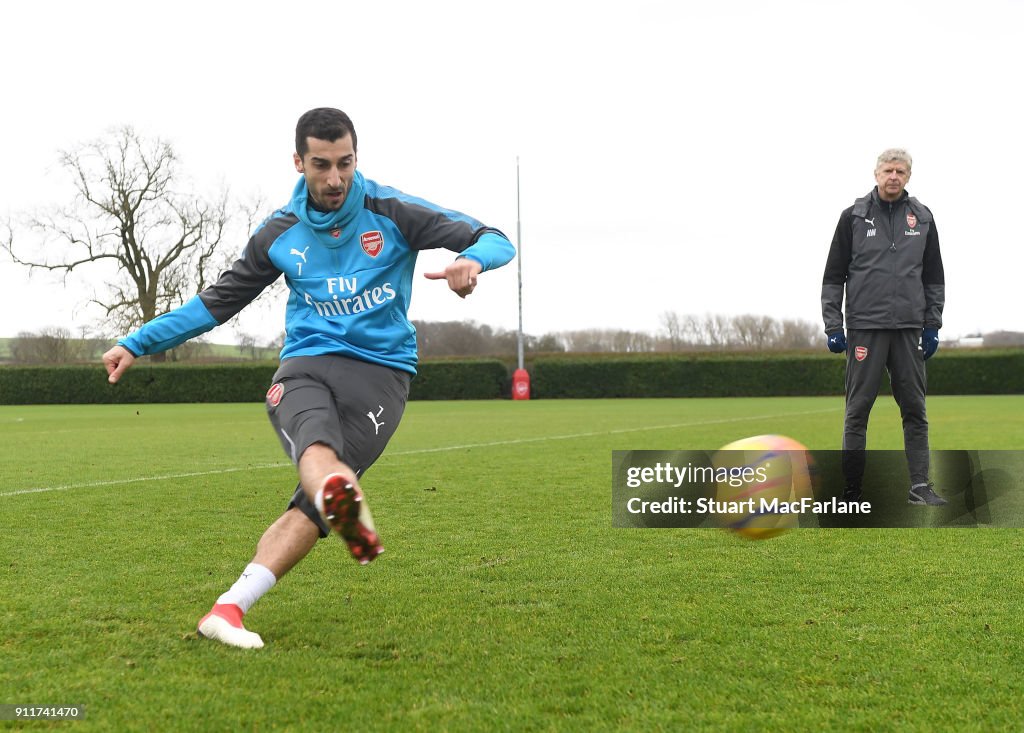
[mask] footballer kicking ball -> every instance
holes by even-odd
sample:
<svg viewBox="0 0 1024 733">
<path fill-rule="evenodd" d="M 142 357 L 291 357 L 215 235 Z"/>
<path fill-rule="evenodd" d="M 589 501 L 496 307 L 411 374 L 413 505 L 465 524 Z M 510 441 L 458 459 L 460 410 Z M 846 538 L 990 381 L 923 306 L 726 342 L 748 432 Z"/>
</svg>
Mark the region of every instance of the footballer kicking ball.
<svg viewBox="0 0 1024 733">
<path fill-rule="evenodd" d="M 712 507 L 722 527 L 746 539 L 769 539 L 799 526 L 799 514 L 795 509 L 803 497 L 812 497 L 813 460 L 804 445 L 786 436 L 760 435 L 739 440 L 724 446 L 715 453 L 712 461 L 715 472 L 715 503 Z"/>
</svg>

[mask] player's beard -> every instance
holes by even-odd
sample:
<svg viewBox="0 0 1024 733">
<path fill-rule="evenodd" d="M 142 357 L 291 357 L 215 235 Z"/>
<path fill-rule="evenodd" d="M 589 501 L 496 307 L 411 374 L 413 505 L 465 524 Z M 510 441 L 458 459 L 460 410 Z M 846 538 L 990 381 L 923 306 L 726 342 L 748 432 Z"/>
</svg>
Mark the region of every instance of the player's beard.
<svg viewBox="0 0 1024 733">
<path fill-rule="evenodd" d="M 347 185 L 343 185 L 335 189 L 325 187 L 312 196 L 312 201 L 315 208 L 324 211 L 336 211 L 340 209 L 346 200 L 347 194 Z M 330 194 L 337 194 L 333 196 Z"/>
</svg>

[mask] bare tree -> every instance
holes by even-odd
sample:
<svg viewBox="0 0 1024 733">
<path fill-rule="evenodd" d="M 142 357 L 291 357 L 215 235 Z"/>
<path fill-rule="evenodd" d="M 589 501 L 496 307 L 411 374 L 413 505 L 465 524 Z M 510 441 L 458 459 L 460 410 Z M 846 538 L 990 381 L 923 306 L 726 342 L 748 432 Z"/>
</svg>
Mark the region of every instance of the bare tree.
<svg viewBox="0 0 1024 733">
<path fill-rule="evenodd" d="M 487 352 L 492 333 L 489 326 L 481 326 L 473 321 L 463 322 L 458 321 L 432 322 L 414 321 L 413 324 L 417 330 L 418 350 L 425 356 L 477 355 Z"/>
<path fill-rule="evenodd" d="M 593 329 L 561 332 L 546 335 L 545 339 L 560 345 L 563 350 L 573 352 L 617 352 L 622 353 L 660 351 L 802 349 L 817 346 L 819 329 L 810 322 L 799 320 L 776 320 L 770 316 L 707 314 L 701 316 L 665 311 L 660 316 L 661 328 L 657 335 L 624 330 Z"/>
<path fill-rule="evenodd" d="M 735 343 L 735 339 L 733 325 L 729 317 L 721 314 L 710 314 L 705 317 L 703 324 L 704 332 L 704 343 L 713 348 L 723 350 Z"/>
<path fill-rule="evenodd" d="M 596 329 L 586 330 L 565 331 L 559 333 L 560 339 L 565 351 L 570 352 L 599 352 L 608 350 L 607 344 L 603 343 L 603 334 Z"/>
<path fill-rule="evenodd" d="M 758 316 L 750 314 L 745 314 L 732 317 L 732 330 L 736 343 L 740 348 L 751 349 L 762 349 L 774 346 L 777 340 L 777 323 L 770 316 Z"/>
<path fill-rule="evenodd" d="M 621 353 L 629 353 L 650 352 L 655 350 L 656 340 L 654 336 L 648 333 L 635 331 L 621 330 L 622 331 L 611 332 L 609 340 L 612 345 L 612 350 Z"/>
<path fill-rule="evenodd" d="M 13 228 L 0 244 L 18 264 L 68 275 L 79 267 L 108 264 L 107 294 L 97 294 L 91 301 L 105 309 L 108 328 L 123 334 L 184 302 L 216 278 L 218 263 L 213 260 L 229 218 L 226 192 L 213 202 L 179 191 L 178 159 L 168 142 L 145 139 L 127 125 L 104 137 L 60 154 L 60 163 L 71 175 L 76 194 L 72 205 L 30 218 L 27 225 L 37 238 L 31 245 L 23 245 Z M 32 255 L 18 254 L 31 247 Z"/>
<path fill-rule="evenodd" d="M 266 348 L 276 351 L 280 351 L 284 345 L 286 334 L 283 330 L 278 335 L 266 343 Z"/>
<path fill-rule="evenodd" d="M 171 362 L 183 362 L 196 361 L 210 358 L 212 351 L 211 346 L 207 339 L 206 335 L 189 340 L 177 347 L 165 353 Z"/>
<path fill-rule="evenodd" d="M 62 327 L 46 327 L 37 332 L 19 332 L 10 345 L 12 360 L 17 363 L 40 364 L 62 364 L 75 362 L 88 358 L 88 347 L 85 341 L 73 338 L 69 329 Z"/>
<path fill-rule="evenodd" d="M 525 335 L 525 349 L 529 352 L 552 353 L 565 351 L 564 347 L 555 334 L 549 333 L 539 337 Z"/>
<path fill-rule="evenodd" d="M 678 314 L 673 311 L 666 311 L 661 314 L 660 321 L 665 333 L 667 342 L 668 350 L 673 351 L 681 350 L 685 342 L 684 325 Z"/>
<path fill-rule="evenodd" d="M 656 338 L 652 335 L 647 333 L 624 330 L 604 329 L 585 329 L 587 330 L 565 331 L 554 335 L 558 340 L 554 343 L 562 345 L 560 350 L 571 352 L 603 353 L 601 352 L 624 353 L 651 352 L 656 349 Z"/>
<path fill-rule="evenodd" d="M 518 338 L 518 331 L 493 327 L 470 320 L 465 322 L 436 322 L 413 320 L 417 333 L 418 352 L 424 357 L 461 356 L 508 356 L 516 353 Z M 558 335 L 550 334 L 540 337 L 524 334 L 524 352 L 531 353 L 565 351 Z"/>
<path fill-rule="evenodd" d="M 778 348 L 789 349 L 799 349 L 812 348 L 819 345 L 824 337 L 822 328 L 815 324 L 804 320 L 785 319 L 781 323 L 778 339 Z"/>
<path fill-rule="evenodd" d="M 248 354 L 249 358 L 255 360 L 258 356 L 259 350 L 257 334 L 246 332 L 241 332 L 236 329 L 236 340 L 237 338 L 240 353 L 244 354 Z"/>
</svg>

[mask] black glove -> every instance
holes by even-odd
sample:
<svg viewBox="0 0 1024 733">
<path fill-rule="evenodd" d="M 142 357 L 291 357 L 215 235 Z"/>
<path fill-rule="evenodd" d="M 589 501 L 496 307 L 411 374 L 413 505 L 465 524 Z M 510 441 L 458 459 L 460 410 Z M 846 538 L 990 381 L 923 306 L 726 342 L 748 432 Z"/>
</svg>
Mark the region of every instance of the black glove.
<svg viewBox="0 0 1024 733">
<path fill-rule="evenodd" d="M 828 334 L 827 347 L 833 353 L 844 353 L 847 349 L 847 343 L 844 331 L 842 330 L 841 330 Z"/>
<path fill-rule="evenodd" d="M 924 360 L 927 360 L 936 353 L 939 343 L 938 329 L 934 328 L 926 327 L 922 330 L 921 344 Z"/>
</svg>

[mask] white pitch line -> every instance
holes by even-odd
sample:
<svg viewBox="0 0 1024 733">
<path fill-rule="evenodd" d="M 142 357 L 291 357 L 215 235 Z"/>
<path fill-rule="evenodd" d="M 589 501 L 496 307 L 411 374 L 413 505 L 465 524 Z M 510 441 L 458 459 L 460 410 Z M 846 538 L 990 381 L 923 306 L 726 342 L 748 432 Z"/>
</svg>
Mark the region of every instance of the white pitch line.
<svg viewBox="0 0 1024 733">
<path fill-rule="evenodd" d="M 292 465 L 288 462 L 283 462 L 275 464 L 258 464 L 250 466 L 211 470 L 207 471 L 170 474 L 152 476 L 89 482 L 78 484 L 72 484 L 49 487 L 30 488 L 0 493 L 0 497 L 4 497 L 28 494 L 107 486 L 193 477 L 223 474 L 252 470 L 282 467 Z"/>
<path fill-rule="evenodd" d="M 637 432 L 670 429 L 736 422 L 825 413 L 844 409 L 840 407 L 809 411 L 769 415 L 743 417 L 649 426 L 582 433 L 526 438 L 423 449 L 393 452 L 386 454 L 382 457 L 440 452 L 470 448 L 489 447 L 555 440 L 562 440 Z"/>
<path fill-rule="evenodd" d="M 699 426 L 818 414 L 837 411 L 843 408 L 829 408 L 818 410 L 720 419 L 589 432 L 515 439 L 389 452 L 382 458 L 470 449 L 514 445 L 552 440 L 562 440 Z M 283 467 L 293 465 L 287 462 L 280 462 L 197 472 L 180 473 L 122 479 L 117 479 L 65 485 L 22 489 L 0 493 L 0 497 L 97 487 L 223 474 Z"/>
<path fill-rule="evenodd" d="M 19 431 L 19 435 L 45 436 L 76 433 L 81 433 L 84 428 L 64 428 L 66 429 L 42 430 L 27 430 Z M 108 427 L 91 425 L 87 428 L 90 434 L 94 434 L 100 432 L 123 432 L 125 428 L 118 426 L 112 426 Z M 244 420 L 246 421 L 217 422 L 219 428 L 235 425 L 251 425 L 254 420 Z M 13 421 L 0 421 L 1 422 L 24 422 L 24 419 L 20 419 Z"/>
</svg>

